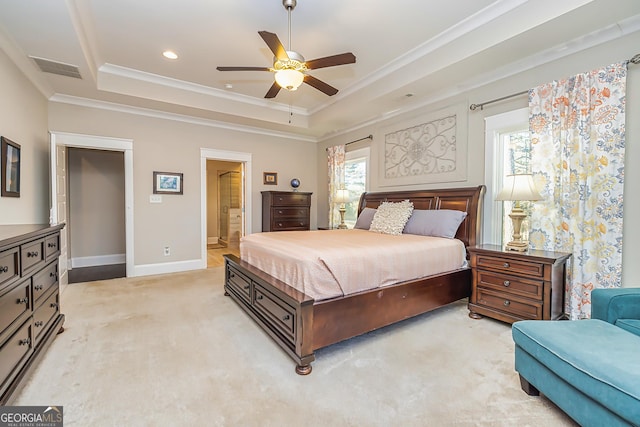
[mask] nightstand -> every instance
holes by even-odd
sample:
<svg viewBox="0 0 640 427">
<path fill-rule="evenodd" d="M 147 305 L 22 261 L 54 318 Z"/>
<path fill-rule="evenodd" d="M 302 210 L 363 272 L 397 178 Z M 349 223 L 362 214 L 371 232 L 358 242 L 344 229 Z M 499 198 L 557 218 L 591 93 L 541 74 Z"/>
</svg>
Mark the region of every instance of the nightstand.
<svg viewBox="0 0 640 427">
<path fill-rule="evenodd" d="M 547 251 L 531 250 L 524 252 L 508 251 L 497 245 L 480 245 L 468 248 L 472 273 L 472 292 L 468 305 L 470 317 L 478 319 L 485 316 L 511 323 L 521 320 L 557 320 L 564 317 L 565 288 L 567 262 L 573 254 Z"/>
</svg>

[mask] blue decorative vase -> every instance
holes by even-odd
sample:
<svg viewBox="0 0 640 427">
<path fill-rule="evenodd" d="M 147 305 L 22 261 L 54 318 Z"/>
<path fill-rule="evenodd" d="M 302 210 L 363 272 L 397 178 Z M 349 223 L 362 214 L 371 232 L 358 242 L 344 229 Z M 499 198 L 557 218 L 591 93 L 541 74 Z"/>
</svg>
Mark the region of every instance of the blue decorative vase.
<svg viewBox="0 0 640 427">
<path fill-rule="evenodd" d="M 298 191 L 298 187 L 300 186 L 300 181 L 296 178 L 295 178 L 291 180 L 290 184 L 293 189 L 293 191 Z"/>
</svg>

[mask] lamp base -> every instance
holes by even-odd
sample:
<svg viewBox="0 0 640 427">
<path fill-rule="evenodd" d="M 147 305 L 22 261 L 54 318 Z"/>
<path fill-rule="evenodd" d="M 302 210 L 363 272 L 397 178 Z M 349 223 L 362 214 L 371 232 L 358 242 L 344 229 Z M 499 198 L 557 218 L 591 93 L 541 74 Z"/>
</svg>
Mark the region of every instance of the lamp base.
<svg viewBox="0 0 640 427">
<path fill-rule="evenodd" d="M 339 208 L 339 210 L 341 221 L 337 228 L 340 229 L 346 229 L 348 228 L 345 222 L 344 223 L 344 218 L 346 210 L 343 203 L 342 207 Z"/>
<path fill-rule="evenodd" d="M 513 251 L 524 252 L 528 250 L 528 242 L 524 241 L 511 241 L 505 245 L 505 250 L 509 250 Z"/>
</svg>

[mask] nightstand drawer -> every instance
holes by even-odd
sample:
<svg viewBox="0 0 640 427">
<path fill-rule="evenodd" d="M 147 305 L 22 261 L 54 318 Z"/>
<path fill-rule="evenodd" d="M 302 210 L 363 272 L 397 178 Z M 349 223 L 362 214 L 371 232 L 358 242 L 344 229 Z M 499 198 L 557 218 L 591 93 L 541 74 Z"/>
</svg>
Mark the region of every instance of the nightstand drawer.
<svg viewBox="0 0 640 427">
<path fill-rule="evenodd" d="M 480 287 L 490 288 L 497 291 L 520 295 L 538 300 L 542 300 L 543 296 L 544 281 L 529 280 L 514 276 L 505 275 L 486 271 L 478 270 L 477 275 L 477 285 Z"/>
<path fill-rule="evenodd" d="M 542 303 L 526 300 L 505 292 L 500 292 L 479 288 L 477 290 L 477 303 L 484 306 L 524 319 L 541 320 L 543 315 L 542 307 Z"/>
<path fill-rule="evenodd" d="M 484 268 L 491 269 L 507 273 L 520 274 L 528 276 L 543 277 L 544 271 L 544 265 L 540 263 L 516 260 L 506 258 L 502 258 L 494 256 L 477 255 L 476 262 L 476 266 L 479 268 Z"/>
</svg>

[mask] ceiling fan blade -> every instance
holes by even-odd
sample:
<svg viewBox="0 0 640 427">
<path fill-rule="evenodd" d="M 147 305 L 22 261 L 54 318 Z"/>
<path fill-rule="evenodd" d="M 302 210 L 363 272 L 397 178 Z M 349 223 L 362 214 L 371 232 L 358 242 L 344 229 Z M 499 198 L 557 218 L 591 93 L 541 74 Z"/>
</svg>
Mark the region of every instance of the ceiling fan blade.
<svg viewBox="0 0 640 427">
<path fill-rule="evenodd" d="M 279 92 L 281 88 L 275 81 L 265 96 L 265 98 L 274 98 Z"/>
<path fill-rule="evenodd" d="M 270 49 L 274 54 L 277 59 L 282 60 L 288 60 L 289 58 L 287 53 L 285 49 L 276 34 L 265 31 L 259 31 L 259 34 L 263 39 Z"/>
<path fill-rule="evenodd" d="M 350 52 L 346 53 L 330 56 L 307 61 L 306 62 L 307 69 L 315 69 L 347 64 L 354 63 L 356 62 L 356 58 L 354 54 Z"/>
<path fill-rule="evenodd" d="M 304 82 L 324 93 L 329 96 L 335 95 L 339 90 L 322 81 L 310 75 L 305 74 L 304 78 Z"/>
<path fill-rule="evenodd" d="M 219 71 L 271 71 L 271 69 L 267 67 L 245 67 L 241 66 L 231 67 L 219 67 L 221 66 L 215 68 Z"/>
</svg>

